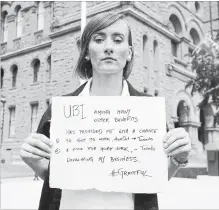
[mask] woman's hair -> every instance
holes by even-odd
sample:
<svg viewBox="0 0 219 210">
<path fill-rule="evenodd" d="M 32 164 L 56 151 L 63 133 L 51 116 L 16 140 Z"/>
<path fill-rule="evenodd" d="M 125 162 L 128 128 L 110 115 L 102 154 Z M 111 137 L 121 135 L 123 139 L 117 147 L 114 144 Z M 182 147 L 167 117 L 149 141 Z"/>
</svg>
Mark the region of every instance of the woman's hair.
<svg viewBox="0 0 219 210">
<path fill-rule="evenodd" d="M 92 65 L 90 59 L 89 61 L 85 59 L 86 54 L 87 56 L 88 48 L 92 35 L 101 30 L 111 25 L 117 21 L 124 18 L 124 15 L 116 13 L 110 12 L 106 12 L 108 13 L 101 13 L 93 17 L 88 23 L 85 28 L 81 37 L 80 44 L 80 55 L 78 61 L 76 65 L 76 73 L 83 79 L 88 79 L 92 77 Z M 123 70 L 123 75 L 124 79 L 127 79 L 131 73 L 133 63 L 134 51 L 132 48 L 132 57 L 130 61 L 127 61 L 125 66 Z M 128 37 L 128 44 L 133 47 L 132 44 L 132 37 L 130 28 L 127 24 L 129 32 Z"/>
</svg>

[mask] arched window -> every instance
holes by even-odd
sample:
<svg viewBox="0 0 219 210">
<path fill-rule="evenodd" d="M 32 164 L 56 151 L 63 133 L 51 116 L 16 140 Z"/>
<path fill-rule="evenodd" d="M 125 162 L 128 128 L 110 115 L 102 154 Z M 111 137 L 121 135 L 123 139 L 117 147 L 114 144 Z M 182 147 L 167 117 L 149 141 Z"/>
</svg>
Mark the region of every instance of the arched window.
<svg viewBox="0 0 219 210">
<path fill-rule="evenodd" d="M 13 65 L 11 68 L 12 78 L 12 88 L 15 88 L 16 87 L 16 83 L 17 77 L 18 69 L 17 65 Z"/>
<path fill-rule="evenodd" d="M 47 59 L 48 71 L 48 78 L 50 81 L 51 77 L 51 55 L 49 55 Z"/>
<path fill-rule="evenodd" d="M 44 27 L 44 12 L 45 12 L 44 8 L 44 4 L 43 2 L 39 2 L 37 10 L 37 30 L 42 30 Z"/>
<path fill-rule="evenodd" d="M 3 11 L 2 18 L 2 26 L 3 34 L 2 32 L 3 37 L 2 41 L 5 42 L 7 42 L 8 38 L 8 26 L 7 17 L 8 13 L 5 11 L 4 13 Z"/>
<path fill-rule="evenodd" d="M 178 35 L 180 35 L 182 33 L 182 29 L 181 24 L 178 17 L 176 15 L 172 14 L 169 19 L 170 22 L 173 28 L 175 33 Z"/>
<path fill-rule="evenodd" d="M 146 35 L 143 35 L 143 65 L 146 67 L 148 67 L 149 63 L 149 58 L 148 49 L 149 51 L 148 46 L 148 41 L 147 43 L 148 39 Z"/>
<path fill-rule="evenodd" d="M 153 62 L 154 60 L 153 65 L 154 71 L 158 71 L 159 58 L 158 53 L 158 44 L 156 40 L 154 40 L 153 45 Z"/>
<path fill-rule="evenodd" d="M 17 14 L 16 19 L 16 37 L 21 37 L 22 33 L 22 17 L 21 10 L 21 6 L 17 6 L 15 10 L 16 14 Z"/>
<path fill-rule="evenodd" d="M 35 59 L 32 63 L 33 69 L 33 81 L 34 83 L 38 81 L 38 74 L 40 66 L 40 60 L 39 59 Z"/>
<path fill-rule="evenodd" d="M 196 1 L 195 2 L 195 8 L 196 12 L 199 12 L 200 8 L 200 3 Z"/>
<path fill-rule="evenodd" d="M 181 35 L 182 31 L 181 23 L 180 23 L 179 19 L 176 15 L 172 14 L 169 19 L 171 27 L 174 33 L 176 33 L 178 36 Z M 178 57 L 178 52 L 179 44 L 173 40 L 171 40 L 171 42 L 172 54 L 176 57 Z"/>
<path fill-rule="evenodd" d="M 4 71 L 1 67 L 1 85 L 0 86 L 2 90 L 3 86 L 3 83 L 4 79 L 3 81 L 4 75 Z"/>
<path fill-rule="evenodd" d="M 193 27 L 190 31 L 190 37 L 194 45 L 198 45 L 200 42 L 200 38 L 197 32 Z"/>
</svg>

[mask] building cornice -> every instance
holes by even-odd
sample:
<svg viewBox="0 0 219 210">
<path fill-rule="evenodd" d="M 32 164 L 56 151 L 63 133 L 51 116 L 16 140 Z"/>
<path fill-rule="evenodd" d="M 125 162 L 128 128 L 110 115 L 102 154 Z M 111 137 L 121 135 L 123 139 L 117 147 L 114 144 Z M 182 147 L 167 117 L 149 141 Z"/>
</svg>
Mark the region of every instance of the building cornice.
<svg viewBox="0 0 219 210">
<path fill-rule="evenodd" d="M 12 52 L 5 54 L 0 56 L 1 61 L 3 61 L 9 59 L 9 58 L 19 56 L 23 54 L 38 50 L 46 47 L 50 47 L 51 45 L 51 41 L 47 41 L 47 42 L 42 43 L 38 45 L 35 45 L 25 48 Z"/>
<path fill-rule="evenodd" d="M 37 5 L 33 4 L 33 5 L 28 6 L 22 9 L 21 12 L 26 12 L 30 10 L 30 9 L 34 9 L 34 12 L 37 8 Z"/>
<path fill-rule="evenodd" d="M 201 123 L 199 122 L 191 121 L 187 121 L 189 122 L 184 122 L 180 123 L 180 126 L 186 126 L 184 127 L 188 126 L 199 127 L 201 126 Z"/>
<path fill-rule="evenodd" d="M 183 69 L 179 67 L 174 64 L 169 64 L 172 66 L 173 70 L 174 71 L 175 71 L 187 77 L 188 78 L 193 79 L 197 78 L 196 77 L 195 73 L 194 73 L 187 71 L 184 67 Z"/>
<path fill-rule="evenodd" d="M 219 132 L 219 127 L 205 127 L 205 131 L 215 131 Z"/>
<path fill-rule="evenodd" d="M 188 44 L 192 43 L 191 42 L 191 40 L 189 40 L 189 39 L 185 37 L 181 37 L 181 41 L 183 41 Z"/>
<path fill-rule="evenodd" d="M 8 15 L 7 18 L 8 24 L 10 22 L 15 21 L 16 17 L 16 15 L 12 14 L 10 15 Z"/>
<path fill-rule="evenodd" d="M 49 33 L 49 38 L 50 38 L 52 39 L 60 36 L 66 34 L 76 31 L 80 30 L 81 24 L 80 26 L 80 22 L 78 22 L 74 23 L 71 27 L 64 29 L 61 30 L 50 34 Z"/>
<path fill-rule="evenodd" d="M 218 21 L 219 19 L 219 18 L 215 18 L 215 19 L 204 21 L 202 22 L 205 23 L 209 23 L 214 21 Z"/>
<path fill-rule="evenodd" d="M 189 9 L 189 8 L 182 3 L 178 2 L 177 3 L 179 4 L 185 9 L 191 13 L 193 15 L 200 21 L 203 23 L 205 22 L 196 14 L 190 10 Z"/>
<path fill-rule="evenodd" d="M 156 23 L 147 17 L 147 15 L 143 14 L 141 14 L 138 12 L 133 8 L 126 8 L 121 10 L 122 13 L 131 15 L 136 18 L 150 26 L 152 28 L 159 32 L 168 37 L 172 40 L 176 41 L 178 43 L 180 42 L 180 38 L 173 33 L 169 31 L 165 28 L 161 26 L 162 25 Z"/>
<path fill-rule="evenodd" d="M 126 15 L 130 15 L 138 19 L 145 24 L 145 23 L 157 31 L 168 37 L 172 40 L 176 41 L 178 43 L 182 40 L 177 36 L 173 33 L 169 31 L 163 26 L 162 26 L 160 22 L 159 24 L 152 20 L 145 14 L 140 13 L 136 10 L 139 8 L 134 8 L 130 6 L 123 8 L 120 9 L 120 13 L 122 13 Z M 65 25 L 72 23 L 71 27 L 54 32 L 50 34 L 50 38 L 54 38 L 73 31 L 80 30 L 80 14 L 76 14 L 70 18 L 64 20 L 59 22 L 55 22 L 54 21 L 52 29 L 59 28 L 60 28 Z M 108 10 L 119 6 L 121 4 L 118 2 L 106 2 L 108 3 L 103 3 L 100 5 L 90 9 L 88 13 L 88 17 L 90 17 L 94 15 L 98 12 Z M 138 5 L 137 3 L 138 7 L 140 7 L 139 3 Z"/>
</svg>

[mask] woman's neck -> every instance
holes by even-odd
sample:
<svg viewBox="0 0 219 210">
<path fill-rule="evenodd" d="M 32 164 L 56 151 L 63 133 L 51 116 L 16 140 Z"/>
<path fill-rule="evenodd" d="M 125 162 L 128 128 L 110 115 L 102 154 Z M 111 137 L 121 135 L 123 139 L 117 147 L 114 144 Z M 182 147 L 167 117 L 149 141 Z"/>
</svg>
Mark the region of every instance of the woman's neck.
<svg viewBox="0 0 219 210">
<path fill-rule="evenodd" d="M 122 94 L 123 86 L 123 81 L 122 76 L 114 75 L 98 75 L 94 73 L 93 75 L 92 82 L 90 90 L 90 95 L 93 96 L 118 96 Z"/>
</svg>

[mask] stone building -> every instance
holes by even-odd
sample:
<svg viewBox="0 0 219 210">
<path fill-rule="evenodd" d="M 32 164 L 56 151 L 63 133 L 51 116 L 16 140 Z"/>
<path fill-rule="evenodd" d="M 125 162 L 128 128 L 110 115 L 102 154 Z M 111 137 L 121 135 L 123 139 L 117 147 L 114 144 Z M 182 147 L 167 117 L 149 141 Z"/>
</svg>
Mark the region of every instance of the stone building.
<svg viewBox="0 0 219 210">
<path fill-rule="evenodd" d="M 52 96 L 58 96 L 72 92 L 80 85 L 80 80 L 74 73 L 74 69 L 79 53 L 78 47 L 81 31 L 80 25 L 81 11 L 81 2 L 29 2 L 1 2 L 1 77 L 1 137 L 2 153 L 9 164 L 13 165 L 20 162 L 19 147 L 30 132 L 35 130 L 43 113 L 46 109 Z M 129 80 L 137 90 L 146 92 L 154 96 L 164 96 L 166 100 L 167 123 L 170 128 L 182 126 L 190 133 L 193 149 L 190 166 L 199 165 L 206 168 L 206 157 L 204 147 L 201 141 L 205 140 L 206 145 L 211 131 L 211 142 L 216 139 L 218 128 L 212 128 L 213 114 L 211 107 L 207 110 L 198 110 L 197 105 L 200 100 L 200 95 L 191 96 L 188 90 L 185 90 L 185 85 L 188 80 L 195 77 L 195 73 L 191 71 L 188 64 L 189 58 L 184 56 L 189 52 L 202 40 L 209 27 L 209 2 L 118 2 L 89 2 L 87 4 L 87 16 L 88 20 L 97 13 L 105 11 L 117 11 L 124 14 L 132 30 L 135 50 L 135 57 L 133 70 Z"/>
</svg>

